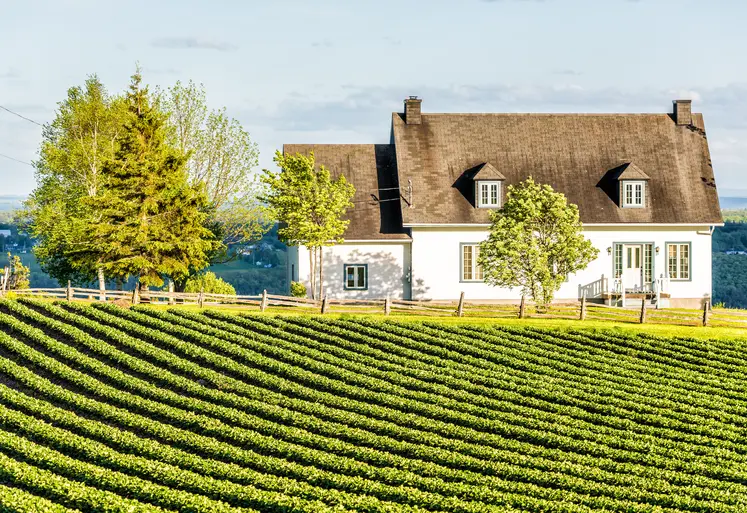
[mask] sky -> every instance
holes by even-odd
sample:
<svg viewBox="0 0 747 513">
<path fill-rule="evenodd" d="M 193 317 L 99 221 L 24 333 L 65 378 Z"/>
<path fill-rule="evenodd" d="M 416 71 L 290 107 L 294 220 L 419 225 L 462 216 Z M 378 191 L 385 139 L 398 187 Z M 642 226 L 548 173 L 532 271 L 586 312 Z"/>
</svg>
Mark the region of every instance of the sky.
<svg viewBox="0 0 747 513">
<path fill-rule="evenodd" d="M 0 105 L 38 123 L 49 123 L 69 87 L 82 84 L 88 75 L 96 73 L 111 92 L 124 91 L 138 62 L 148 85 L 165 87 L 191 79 L 206 86 L 209 107 L 222 108 L 243 124 L 260 147 L 260 168 L 273 167 L 272 154 L 285 143 L 388 143 L 391 111 L 402 111 L 402 100 L 410 94 L 423 98 L 423 112 L 670 112 L 674 98 L 692 98 L 694 111 L 703 113 L 719 190 L 722 196 L 747 196 L 747 35 L 747 3 L 742 0 L 285 0 L 161 0 L 117 2 L 106 0 L 0 0 Z M 35 184 L 32 162 L 37 156 L 42 127 L 0 109 L 0 195 L 29 195 Z"/>
</svg>

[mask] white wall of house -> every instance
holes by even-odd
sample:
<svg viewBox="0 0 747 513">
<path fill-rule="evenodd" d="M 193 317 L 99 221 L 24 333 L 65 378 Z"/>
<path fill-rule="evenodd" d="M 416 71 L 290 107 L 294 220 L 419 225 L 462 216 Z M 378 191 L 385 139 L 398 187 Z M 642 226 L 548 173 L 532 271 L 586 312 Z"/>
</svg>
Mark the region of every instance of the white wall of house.
<svg viewBox="0 0 747 513">
<path fill-rule="evenodd" d="M 388 295 L 393 298 L 407 298 L 411 294 L 407 276 L 410 265 L 410 241 L 383 242 L 379 240 L 369 242 L 347 242 L 343 244 L 323 248 L 324 287 L 329 297 L 352 299 L 384 298 Z M 310 292 L 310 271 L 309 252 L 304 247 L 290 248 L 288 255 L 288 269 L 289 277 L 292 269 L 295 274 L 294 281 L 302 281 Z M 345 264 L 363 264 L 367 266 L 367 286 L 365 290 L 347 290 L 345 286 L 344 268 Z"/>
<path fill-rule="evenodd" d="M 610 255 L 606 248 L 613 248 L 615 243 L 653 243 L 653 247 L 660 247 L 657 255 L 654 251 L 653 266 L 653 276 L 667 275 L 666 244 L 670 242 L 690 243 L 690 279 L 685 281 L 672 281 L 668 284 L 673 306 L 696 303 L 711 295 L 712 282 L 711 269 L 711 238 L 709 226 L 682 227 L 670 226 L 623 227 L 608 227 L 589 226 L 584 228 L 584 233 L 599 251 L 598 258 L 584 270 L 570 276 L 568 282 L 564 284 L 556 295 L 556 300 L 579 299 L 582 285 L 588 287 L 605 276 L 612 284 L 614 249 Z M 412 238 L 412 299 L 456 299 L 463 290 L 467 299 L 504 300 L 516 301 L 520 299 L 520 290 L 493 287 L 481 282 L 462 282 L 461 255 L 462 243 L 479 243 L 487 238 L 488 232 L 486 227 L 462 228 L 423 228 L 413 227 L 411 232 Z"/>
</svg>

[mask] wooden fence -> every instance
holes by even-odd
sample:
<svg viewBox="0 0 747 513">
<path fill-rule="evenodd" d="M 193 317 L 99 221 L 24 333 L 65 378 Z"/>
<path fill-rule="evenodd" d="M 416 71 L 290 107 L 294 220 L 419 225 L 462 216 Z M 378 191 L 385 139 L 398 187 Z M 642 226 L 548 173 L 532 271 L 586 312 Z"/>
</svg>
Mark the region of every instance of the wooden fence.
<svg viewBox="0 0 747 513">
<path fill-rule="evenodd" d="M 623 308 L 607 306 L 582 300 L 565 303 L 554 303 L 543 309 L 539 309 L 533 304 L 523 302 L 519 304 L 499 304 L 482 301 L 467 301 L 463 292 L 459 300 L 449 301 L 387 299 L 345 299 L 327 298 L 320 300 L 269 294 L 265 291 L 260 295 L 231 295 L 204 293 L 184 293 L 169 291 L 127 291 L 80 288 L 69 286 L 65 288 L 35 288 L 3 292 L 0 287 L 0 295 L 9 294 L 64 300 L 114 301 L 124 304 L 146 303 L 168 305 L 195 305 L 202 307 L 221 305 L 245 305 L 265 312 L 269 307 L 277 312 L 282 310 L 310 313 L 333 313 L 407 315 L 442 317 L 452 316 L 480 318 L 530 318 L 594 320 L 629 323 L 642 323 L 747 328 L 747 311 L 724 309 L 712 309 L 707 302 L 702 310 L 686 309 L 652 309 L 643 302 L 641 308 Z"/>
</svg>

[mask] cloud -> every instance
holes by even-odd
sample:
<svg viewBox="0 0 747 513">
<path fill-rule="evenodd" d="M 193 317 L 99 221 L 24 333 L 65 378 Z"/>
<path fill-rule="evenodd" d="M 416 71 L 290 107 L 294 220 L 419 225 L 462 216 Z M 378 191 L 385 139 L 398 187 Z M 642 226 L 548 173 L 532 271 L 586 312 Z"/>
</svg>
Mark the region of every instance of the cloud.
<svg viewBox="0 0 747 513">
<path fill-rule="evenodd" d="M 330 48 L 334 46 L 334 44 L 331 40 L 327 39 L 323 39 L 323 40 L 312 42 L 312 46 L 315 47 L 319 47 Z"/>
<path fill-rule="evenodd" d="M 192 37 L 166 37 L 155 39 L 151 41 L 151 46 L 158 48 L 173 49 L 200 49 L 213 50 L 223 52 L 235 51 L 238 47 L 230 43 L 214 41 L 204 40 Z"/>
<path fill-rule="evenodd" d="M 552 73 L 556 75 L 569 76 L 581 76 L 583 73 L 579 71 L 572 69 L 557 69 L 559 70 L 554 70 Z"/>
<path fill-rule="evenodd" d="M 20 74 L 18 70 L 14 68 L 9 68 L 5 71 L 1 71 L 0 74 L 0 79 L 13 79 L 20 78 Z"/>
</svg>

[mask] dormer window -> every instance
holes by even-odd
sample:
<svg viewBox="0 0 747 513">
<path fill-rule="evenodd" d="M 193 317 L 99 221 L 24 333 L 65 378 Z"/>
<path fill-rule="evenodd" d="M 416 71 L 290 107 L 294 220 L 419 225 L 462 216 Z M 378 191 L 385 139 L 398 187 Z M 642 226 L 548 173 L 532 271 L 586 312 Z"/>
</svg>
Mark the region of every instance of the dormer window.
<svg viewBox="0 0 747 513">
<path fill-rule="evenodd" d="M 647 205 L 647 196 L 648 183 L 650 179 L 648 175 L 644 172 L 632 162 L 626 162 L 614 170 L 614 175 L 619 184 L 619 206 L 623 208 L 645 208 Z"/>
<path fill-rule="evenodd" d="M 483 163 L 469 171 L 475 186 L 475 202 L 474 206 L 478 208 L 500 208 L 502 201 L 502 184 L 505 178 L 496 168 L 489 163 Z"/>
<path fill-rule="evenodd" d="M 501 181 L 484 181 L 482 180 L 477 182 L 477 188 L 478 208 L 500 208 L 501 188 Z"/>
<path fill-rule="evenodd" d="M 645 205 L 645 181 L 639 181 L 625 180 L 622 182 L 623 196 L 622 206 L 629 208 L 643 208 Z"/>
</svg>

